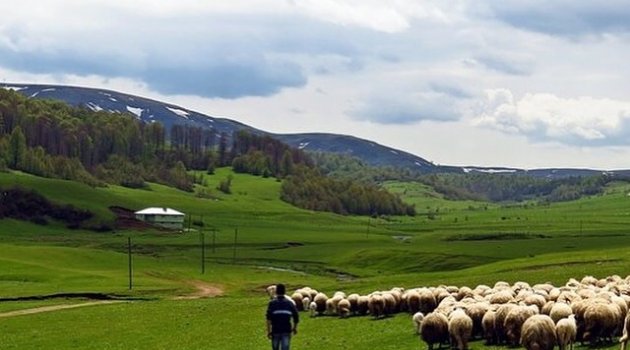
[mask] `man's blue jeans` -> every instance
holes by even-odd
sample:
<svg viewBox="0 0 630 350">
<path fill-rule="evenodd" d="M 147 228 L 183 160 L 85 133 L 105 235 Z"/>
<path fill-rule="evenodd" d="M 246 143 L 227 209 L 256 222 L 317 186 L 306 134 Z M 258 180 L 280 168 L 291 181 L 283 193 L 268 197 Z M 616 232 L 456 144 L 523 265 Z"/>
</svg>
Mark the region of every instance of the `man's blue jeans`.
<svg viewBox="0 0 630 350">
<path fill-rule="evenodd" d="M 289 350 L 290 348 L 290 342 L 291 334 L 289 333 L 282 333 L 278 334 L 273 334 L 272 337 L 272 349 L 275 350 Z"/>
</svg>

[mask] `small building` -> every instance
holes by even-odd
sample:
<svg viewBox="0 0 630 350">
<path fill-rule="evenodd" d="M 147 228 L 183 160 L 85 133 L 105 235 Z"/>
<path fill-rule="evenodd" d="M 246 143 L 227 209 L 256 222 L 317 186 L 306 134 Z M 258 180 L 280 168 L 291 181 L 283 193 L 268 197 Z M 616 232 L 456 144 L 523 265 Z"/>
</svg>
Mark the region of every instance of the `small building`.
<svg viewBox="0 0 630 350">
<path fill-rule="evenodd" d="M 185 214 L 170 208 L 163 208 L 151 207 L 135 212 L 136 219 L 158 226 L 174 229 L 183 229 L 184 225 Z"/>
</svg>

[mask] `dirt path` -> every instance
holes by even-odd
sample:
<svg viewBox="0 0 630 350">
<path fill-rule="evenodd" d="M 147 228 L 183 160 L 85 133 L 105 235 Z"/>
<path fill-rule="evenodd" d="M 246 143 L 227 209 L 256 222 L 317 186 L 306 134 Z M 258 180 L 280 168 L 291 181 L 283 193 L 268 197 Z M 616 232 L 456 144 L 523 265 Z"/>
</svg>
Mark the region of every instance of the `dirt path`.
<svg viewBox="0 0 630 350">
<path fill-rule="evenodd" d="M 55 305 L 33 308 L 0 313 L 0 318 L 4 318 L 11 317 L 34 314 L 62 310 L 67 309 L 71 309 L 90 306 L 111 304 L 124 302 L 126 301 L 114 300 L 106 300 L 102 301 L 98 301 L 76 304 L 67 304 Z"/>
<path fill-rule="evenodd" d="M 223 295 L 224 291 L 221 286 L 207 283 L 207 282 L 196 280 L 187 281 L 187 283 L 194 287 L 195 287 L 196 291 L 192 293 L 187 295 L 179 296 L 172 298 L 175 300 L 187 300 L 216 297 Z"/>
</svg>

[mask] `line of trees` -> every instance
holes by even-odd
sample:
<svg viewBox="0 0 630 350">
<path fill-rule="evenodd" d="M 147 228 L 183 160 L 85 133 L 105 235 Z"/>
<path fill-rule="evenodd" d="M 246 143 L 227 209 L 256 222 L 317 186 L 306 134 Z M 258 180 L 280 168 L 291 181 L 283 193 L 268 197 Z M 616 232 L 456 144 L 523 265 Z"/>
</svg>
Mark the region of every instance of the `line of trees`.
<svg viewBox="0 0 630 350">
<path fill-rule="evenodd" d="M 301 150 L 293 148 L 268 136 L 239 131 L 231 135 L 224 133 L 217 134 L 214 130 L 175 124 L 168 132 L 160 123 L 144 123 L 129 115 L 71 107 L 61 102 L 29 99 L 13 91 L 0 90 L 0 169 L 11 168 L 42 176 L 80 181 L 93 186 L 103 186 L 109 183 L 135 188 L 146 186 L 146 182 L 157 182 L 191 192 L 197 179 L 189 174 L 187 170 L 204 170 L 211 174 L 217 166 L 232 166 L 235 171 L 283 179 L 282 199 L 299 207 L 346 214 L 389 215 L 414 215 L 413 207 L 406 205 L 397 197 L 375 186 L 348 179 L 336 180 L 318 171 L 312 158 Z"/>
</svg>

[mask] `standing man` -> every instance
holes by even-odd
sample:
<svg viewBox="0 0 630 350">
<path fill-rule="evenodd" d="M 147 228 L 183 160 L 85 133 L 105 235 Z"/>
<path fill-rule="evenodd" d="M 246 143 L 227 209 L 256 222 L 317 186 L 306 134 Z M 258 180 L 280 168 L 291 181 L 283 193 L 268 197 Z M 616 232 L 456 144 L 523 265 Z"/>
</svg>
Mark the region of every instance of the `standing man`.
<svg viewBox="0 0 630 350">
<path fill-rule="evenodd" d="M 290 345 L 291 333 L 297 334 L 297 325 L 299 321 L 299 315 L 296 307 L 291 300 L 285 297 L 285 286 L 282 284 L 276 284 L 276 298 L 269 302 L 266 314 L 267 324 L 267 333 L 268 337 L 272 342 L 272 350 L 290 350 Z M 291 319 L 293 319 L 293 325 L 291 325 Z"/>
</svg>

